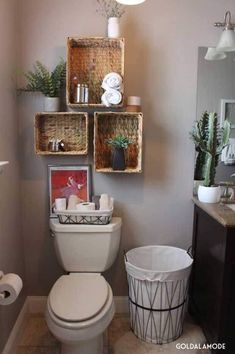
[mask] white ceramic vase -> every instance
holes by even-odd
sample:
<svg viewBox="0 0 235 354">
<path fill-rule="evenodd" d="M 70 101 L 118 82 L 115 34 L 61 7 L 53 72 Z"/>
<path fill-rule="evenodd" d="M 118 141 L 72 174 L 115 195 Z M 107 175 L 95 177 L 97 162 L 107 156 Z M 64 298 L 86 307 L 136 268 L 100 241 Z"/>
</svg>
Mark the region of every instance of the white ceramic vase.
<svg viewBox="0 0 235 354">
<path fill-rule="evenodd" d="M 44 102 L 44 111 L 47 112 L 58 112 L 60 108 L 60 101 L 59 97 L 45 97 Z"/>
<path fill-rule="evenodd" d="M 120 36 L 120 23 L 119 18 L 115 17 L 110 17 L 108 20 L 108 37 L 111 38 L 119 38 Z"/>
<path fill-rule="evenodd" d="M 198 195 L 198 189 L 200 185 L 203 185 L 204 181 L 205 180 L 194 180 L 193 191 L 193 195 L 196 196 Z"/>
<path fill-rule="evenodd" d="M 202 186 L 200 185 L 198 189 L 198 198 L 200 202 L 209 203 L 218 203 L 220 200 L 221 194 L 221 190 L 220 186 L 214 187 L 208 187 Z"/>
</svg>

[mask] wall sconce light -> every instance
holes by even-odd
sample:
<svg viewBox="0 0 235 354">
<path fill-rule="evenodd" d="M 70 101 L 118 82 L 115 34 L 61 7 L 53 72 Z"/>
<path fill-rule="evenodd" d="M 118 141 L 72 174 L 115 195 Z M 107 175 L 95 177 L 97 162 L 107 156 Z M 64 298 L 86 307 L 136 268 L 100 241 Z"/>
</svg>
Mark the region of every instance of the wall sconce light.
<svg viewBox="0 0 235 354">
<path fill-rule="evenodd" d="M 235 23 L 231 23 L 231 13 L 232 12 L 228 11 L 225 13 L 225 17 L 223 22 L 218 22 L 214 23 L 215 28 L 216 27 L 222 27 L 224 28 L 221 36 L 217 46 L 215 47 L 208 47 L 208 49 L 205 58 L 207 60 L 221 60 L 226 58 L 228 56 L 224 53 L 226 52 L 230 52 L 235 51 Z"/>
<path fill-rule="evenodd" d="M 146 1 L 144 0 L 115 0 L 119 3 L 125 5 L 137 5 L 142 3 Z"/>
<path fill-rule="evenodd" d="M 216 49 L 219 52 L 228 52 L 235 51 L 235 33 L 234 31 L 235 27 L 235 23 L 231 23 L 231 12 L 227 11 L 225 15 L 224 22 L 217 22 L 213 25 L 216 27 L 224 27 L 223 31 Z"/>
<path fill-rule="evenodd" d="M 214 47 L 208 47 L 207 53 L 206 54 L 205 59 L 209 61 L 220 60 L 222 60 L 226 58 L 227 56 L 224 52 L 220 52 Z"/>
</svg>

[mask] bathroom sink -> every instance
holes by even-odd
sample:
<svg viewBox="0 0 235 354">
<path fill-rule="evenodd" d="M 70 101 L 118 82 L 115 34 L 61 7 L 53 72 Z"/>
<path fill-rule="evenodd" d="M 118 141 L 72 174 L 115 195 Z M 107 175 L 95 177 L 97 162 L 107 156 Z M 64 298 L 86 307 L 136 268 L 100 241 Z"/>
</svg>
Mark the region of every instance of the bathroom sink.
<svg viewBox="0 0 235 354">
<path fill-rule="evenodd" d="M 226 206 L 233 210 L 234 212 L 235 210 L 235 204 L 226 204 Z"/>
</svg>

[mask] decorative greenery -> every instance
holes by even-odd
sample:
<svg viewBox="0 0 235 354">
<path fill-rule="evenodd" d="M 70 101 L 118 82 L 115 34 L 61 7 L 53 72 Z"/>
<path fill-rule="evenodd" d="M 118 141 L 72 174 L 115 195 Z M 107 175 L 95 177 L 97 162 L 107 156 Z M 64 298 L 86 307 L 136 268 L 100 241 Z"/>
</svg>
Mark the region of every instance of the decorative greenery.
<svg viewBox="0 0 235 354">
<path fill-rule="evenodd" d="M 28 81 L 28 83 L 26 87 L 21 90 L 25 91 L 36 92 L 42 92 L 45 96 L 50 97 L 58 97 L 62 84 L 65 80 L 66 72 L 66 63 L 62 58 L 59 63 L 51 73 L 48 70 L 40 61 L 36 61 L 34 67 L 34 71 L 28 71 L 25 75 Z"/>
<path fill-rule="evenodd" d="M 204 180 L 205 176 L 205 168 L 207 160 L 207 154 L 203 151 L 202 151 L 197 143 L 194 139 L 193 133 L 195 128 L 196 127 L 194 127 L 192 132 L 190 132 L 190 136 L 193 141 L 195 145 L 196 155 L 196 159 L 194 173 L 194 180 Z M 204 141 L 208 140 L 207 139 L 207 130 L 206 128 L 208 124 L 209 115 L 207 111 L 205 111 L 202 115 L 202 116 L 199 122 L 200 128 L 201 133 Z"/>
<path fill-rule="evenodd" d="M 115 148 L 119 148 L 127 149 L 129 145 L 133 143 L 131 139 L 128 138 L 123 136 L 124 135 L 117 135 L 117 136 L 112 139 L 113 138 L 107 139 L 105 141 L 106 143 L 113 146 Z"/>
<path fill-rule="evenodd" d="M 191 136 L 197 147 L 202 151 L 206 153 L 207 157 L 205 173 L 204 186 L 208 187 L 214 185 L 216 169 L 217 164 L 218 166 L 219 157 L 222 152 L 223 148 L 228 144 L 231 128 L 230 123 L 226 120 L 224 121 L 222 129 L 218 127 L 218 117 L 216 113 L 209 113 L 208 120 L 205 127 L 202 128 L 202 121 L 196 122 L 193 130 Z"/>
<path fill-rule="evenodd" d="M 121 18 L 125 12 L 124 7 L 123 5 L 117 3 L 116 0 L 97 0 L 97 2 L 99 5 L 99 9 L 97 9 L 97 12 L 101 13 L 101 15 L 107 18 L 107 19 L 111 17 L 116 17 Z"/>
</svg>

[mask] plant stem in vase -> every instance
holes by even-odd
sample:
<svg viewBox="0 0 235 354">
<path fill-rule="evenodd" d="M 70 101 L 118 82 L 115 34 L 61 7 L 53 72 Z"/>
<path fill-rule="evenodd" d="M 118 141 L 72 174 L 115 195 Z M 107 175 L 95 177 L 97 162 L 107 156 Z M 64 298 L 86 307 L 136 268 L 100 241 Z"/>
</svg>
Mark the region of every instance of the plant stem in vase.
<svg viewBox="0 0 235 354">
<path fill-rule="evenodd" d="M 119 38 L 120 36 L 120 19 L 125 12 L 124 10 L 124 6 L 120 4 L 115 0 L 97 0 L 99 7 L 97 10 L 98 13 L 101 13 L 102 16 L 106 17 L 108 21 L 108 25 L 107 32 L 109 38 Z"/>
<path fill-rule="evenodd" d="M 113 170 L 118 170 L 122 171 L 126 169 L 125 157 L 125 153 L 124 148 L 114 148 L 113 151 L 112 162 L 112 166 Z"/>
<path fill-rule="evenodd" d="M 59 112 L 60 108 L 60 101 L 59 97 L 47 97 L 47 95 L 44 99 L 44 111 L 47 112 Z"/>
<path fill-rule="evenodd" d="M 44 111 L 59 111 L 60 105 L 60 99 L 59 101 L 60 91 L 62 86 L 65 81 L 66 71 L 66 63 L 62 58 L 51 73 L 44 64 L 37 60 L 34 66 L 34 70 L 31 70 L 24 74 L 28 82 L 25 88 L 19 90 L 21 91 L 32 92 L 41 92 L 45 96 L 44 105 Z"/>
<path fill-rule="evenodd" d="M 110 17 L 108 20 L 108 37 L 111 38 L 119 38 L 120 36 L 120 25 L 119 18 L 115 17 Z"/>
<path fill-rule="evenodd" d="M 133 143 L 132 140 L 127 137 L 120 135 L 118 135 L 113 138 L 106 139 L 105 143 L 112 146 L 113 147 L 112 166 L 113 170 L 118 170 L 122 171 L 126 169 L 125 155 L 125 151 L 128 147 L 129 145 Z"/>
</svg>

